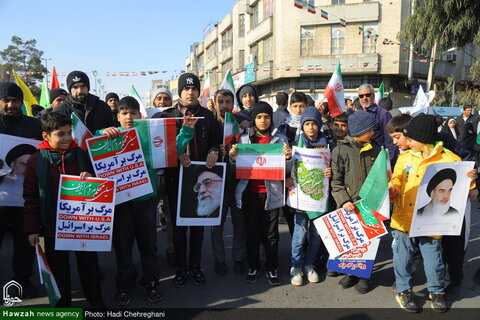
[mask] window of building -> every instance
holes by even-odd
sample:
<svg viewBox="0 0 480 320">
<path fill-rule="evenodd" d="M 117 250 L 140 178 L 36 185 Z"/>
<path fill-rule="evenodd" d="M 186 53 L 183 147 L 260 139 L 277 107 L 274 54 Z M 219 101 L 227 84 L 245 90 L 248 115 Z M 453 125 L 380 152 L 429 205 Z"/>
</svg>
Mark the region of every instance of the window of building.
<svg viewBox="0 0 480 320">
<path fill-rule="evenodd" d="M 239 50 L 239 68 L 244 68 L 245 64 L 245 50 Z"/>
<path fill-rule="evenodd" d="M 218 53 L 217 46 L 217 40 L 216 40 L 206 49 L 207 55 L 207 61 L 209 61 L 216 57 Z"/>
<path fill-rule="evenodd" d="M 259 22 L 259 12 L 258 1 L 252 8 L 252 13 L 250 19 L 250 28 L 253 29 Z"/>
<path fill-rule="evenodd" d="M 301 40 L 300 55 L 303 56 L 308 56 L 313 55 L 314 39 L 314 27 L 301 27 Z"/>
<path fill-rule="evenodd" d="M 333 5 L 345 4 L 345 0 L 332 0 L 331 3 Z"/>
<path fill-rule="evenodd" d="M 239 14 L 239 37 L 244 37 L 245 35 L 245 14 Z"/>
<path fill-rule="evenodd" d="M 265 19 L 271 16 L 273 16 L 273 0 L 264 0 L 264 17 Z"/>
<path fill-rule="evenodd" d="M 227 29 L 222 35 L 222 50 L 224 50 L 231 46 L 233 42 L 233 33 L 232 28 Z"/>
<path fill-rule="evenodd" d="M 376 51 L 376 36 L 378 33 L 378 23 L 364 23 L 363 28 L 362 47 L 362 52 L 365 53 L 375 53 Z"/>
<path fill-rule="evenodd" d="M 224 77 L 228 72 L 228 71 L 232 70 L 233 66 L 233 60 L 231 59 L 226 62 L 222 64 L 222 72 Z"/>
<path fill-rule="evenodd" d="M 331 30 L 331 54 L 343 54 L 345 42 L 345 29 L 347 28 L 340 26 L 342 25 L 332 25 Z"/>
<path fill-rule="evenodd" d="M 251 61 L 248 63 L 253 62 L 256 64 L 258 63 L 258 46 L 256 42 L 254 45 L 250 46 L 250 49 Z"/>
<path fill-rule="evenodd" d="M 263 63 L 267 63 L 269 61 L 273 60 L 272 53 L 272 36 L 269 36 L 263 40 Z"/>
<path fill-rule="evenodd" d="M 200 69 L 204 67 L 204 55 L 203 53 L 199 55 L 197 59 L 198 67 Z"/>
</svg>

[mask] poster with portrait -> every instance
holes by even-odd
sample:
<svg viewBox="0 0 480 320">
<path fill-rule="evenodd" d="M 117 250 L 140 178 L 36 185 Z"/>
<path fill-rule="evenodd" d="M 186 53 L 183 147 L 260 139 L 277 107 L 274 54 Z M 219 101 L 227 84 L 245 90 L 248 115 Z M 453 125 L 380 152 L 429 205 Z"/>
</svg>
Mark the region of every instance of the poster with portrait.
<svg viewBox="0 0 480 320">
<path fill-rule="evenodd" d="M 287 206 L 301 210 L 308 211 L 325 212 L 327 209 L 329 186 L 329 179 L 325 177 L 324 170 L 329 167 L 330 161 L 330 153 L 329 149 L 313 149 L 293 147 L 292 153 L 293 157 L 291 176 L 294 182 L 294 186 L 288 189 Z"/>
<path fill-rule="evenodd" d="M 211 226 L 220 225 L 224 193 L 224 189 L 226 173 L 226 163 L 218 163 L 212 168 L 207 168 L 205 162 L 192 161 L 191 166 L 187 167 L 180 166 L 180 170 L 177 211 L 177 225 L 182 226 Z"/>
<path fill-rule="evenodd" d="M 417 193 L 412 222 L 409 237 L 426 236 L 455 235 L 460 235 L 466 207 L 471 180 L 467 177 L 466 172 L 474 168 L 474 162 L 469 161 L 437 163 L 428 165 L 419 187 Z"/>
<path fill-rule="evenodd" d="M 92 251 L 111 251 L 115 202 L 115 181 L 110 179 L 90 178 L 83 180 L 77 176 L 65 175 L 61 175 L 58 193 L 57 211 L 56 220 L 56 231 L 55 250 Z"/>
<path fill-rule="evenodd" d="M 0 206 L 8 206 L 23 207 L 24 203 L 23 194 L 23 189 L 24 173 L 26 166 L 26 164 L 31 155 L 37 151 L 37 148 L 41 141 L 24 138 L 10 135 L 0 134 Z"/>
</svg>

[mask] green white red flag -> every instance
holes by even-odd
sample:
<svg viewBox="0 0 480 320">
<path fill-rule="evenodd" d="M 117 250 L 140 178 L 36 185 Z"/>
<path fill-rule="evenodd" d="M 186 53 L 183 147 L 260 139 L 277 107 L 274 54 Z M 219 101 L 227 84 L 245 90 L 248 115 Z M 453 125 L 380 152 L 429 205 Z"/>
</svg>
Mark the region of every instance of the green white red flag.
<svg viewBox="0 0 480 320">
<path fill-rule="evenodd" d="M 238 138 L 242 133 L 238 125 L 238 123 L 235 117 L 232 113 L 227 112 L 225 113 L 224 128 L 223 145 L 226 146 L 233 143 L 238 140 Z"/>
<path fill-rule="evenodd" d="M 236 161 L 236 178 L 239 179 L 275 180 L 284 180 L 285 176 L 285 157 L 283 151 L 283 145 L 279 143 L 273 144 L 238 144 L 238 153 Z"/>
<path fill-rule="evenodd" d="M 236 97 L 236 93 L 235 86 L 234 84 L 232 75 L 230 71 L 228 71 L 223 80 L 221 84 L 220 89 L 223 89 L 231 91 L 234 97 L 234 106 L 233 113 L 236 113 L 240 111 L 240 106 L 239 108 L 238 102 Z"/>
<path fill-rule="evenodd" d="M 37 260 L 39 268 L 39 272 L 41 284 L 44 284 L 46 289 L 49 301 L 51 307 L 55 307 L 55 306 L 61 297 L 61 294 L 53 274 L 46 258 L 45 254 L 43 250 L 39 244 L 36 244 L 36 250 Z"/>
<path fill-rule="evenodd" d="M 294 3 L 295 7 L 302 9 L 303 8 L 306 6 L 306 1 L 308 0 L 294 0 Z"/>
<path fill-rule="evenodd" d="M 206 73 L 205 82 L 204 80 L 203 90 L 200 99 L 200 105 L 204 107 L 207 107 L 208 103 L 208 99 L 209 99 L 211 95 L 210 82 L 210 77 L 209 73 Z"/>
<path fill-rule="evenodd" d="M 79 118 L 76 114 L 72 112 L 71 114 L 71 118 L 73 122 L 72 129 L 72 135 L 73 137 L 76 141 L 79 147 L 85 151 L 87 151 L 87 145 L 86 140 L 94 136 L 92 134 L 85 125 Z"/>
<path fill-rule="evenodd" d="M 170 167 L 177 167 L 176 127 L 176 119 L 148 119 L 134 120 L 134 125 L 137 129 L 141 144 L 147 164 L 150 167 L 156 169 Z"/>
<path fill-rule="evenodd" d="M 340 63 L 337 63 L 336 68 L 326 88 L 324 93 L 324 97 L 328 100 L 328 105 L 330 112 L 331 116 L 334 117 L 346 111 L 344 96 L 344 89 L 342 77 L 341 72 Z"/>
<path fill-rule="evenodd" d="M 138 102 L 140 106 L 140 112 L 142 116 L 142 118 L 148 118 L 148 115 L 145 107 L 140 97 L 140 96 L 134 86 L 132 85 L 130 89 L 130 95 L 135 98 Z"/>
</svg>

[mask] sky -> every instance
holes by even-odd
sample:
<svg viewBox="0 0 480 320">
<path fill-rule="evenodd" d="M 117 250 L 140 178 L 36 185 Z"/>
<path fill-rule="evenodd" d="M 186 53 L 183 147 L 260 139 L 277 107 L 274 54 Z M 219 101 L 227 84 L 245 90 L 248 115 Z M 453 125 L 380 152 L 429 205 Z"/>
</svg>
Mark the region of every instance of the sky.
<svg viewBox="0 0 480 320">
<path fill-rule="evenodd" d="M 161 0 L 137 0 L 133 1 L 105 0 L 90 0 L 70 1 L 46 0 L 42 1 L 32 0 L 0 0 L 0 20 L 2 24 L 0 35 L 0 51 L 11 45 L 11 37 L 15 35 L 25 40 L 36 39 L 38 49 L 44 51 L 43 58 L 51 58 L 47 61 L 49 72 L 55 66 L 58 74 L 66 74 L 74 70 L 82 70 L 90 76 L 91 94 L 94 87 L 93 69 L 97 71 L 106 91 L 128 94 L 131 85 L 135 86 L 146 104 L 146 93 L 151 86 L 151 80 L 177 78 L 180 70 L 185 70 L 185 60 L 189 54 L 191 44 L 203 41 L 203 31 L 210 21 L 215 23 L 222 20 L 232 9 L 237 0 L 185 0 L 181 1 Z M 141 71 L 164 71 L 169 72 L 154 75 L 140 76 Z M 137 72 L 138 76 L 119 77 L 118 72 Z M 106 72 L 117 72 L 117 77 L 106 76 Z M 65 84 L 66 77 L 60 76 L 60 83 Z"/>
</svg>

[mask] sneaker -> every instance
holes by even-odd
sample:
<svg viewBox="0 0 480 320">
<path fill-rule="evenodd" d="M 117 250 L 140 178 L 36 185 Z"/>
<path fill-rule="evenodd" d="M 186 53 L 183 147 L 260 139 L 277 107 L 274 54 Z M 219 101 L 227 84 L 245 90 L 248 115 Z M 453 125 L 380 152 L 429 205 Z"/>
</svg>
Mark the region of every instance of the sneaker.
<svg viewBox="0 0 480 320">
<path fill-rule="evenodd" d="M 339 281 L 339 285 L 344 289 L 346 289 L 356 285 L 359 280 L 359 278 L 355 276 L 350 275 L 346 275 Z"/>
<path fill-rule="evenodd" d="M 241 275 L 245 273 L 245 266 L 243 261 L 235 261 L 234 266 L 234 273 L 238 275 Z"/>
<path fill-rule="evenodd" d="M 290 271 L 290 280 L 292 285 L 297 286 L 302 286 L 303 284 L 303 274 L 300 268 L 298 268 L 292 267 Z"/>
<path fill-rule="evenodd" d="M 131 295 L 126 291 L 119 291 L 115 294 L 114 301 L 117 306 L 127 306 L 131 301 Z"/>
<path fill-rule="evenodd" d="M 337 277 L 341 274 L 338 272 L 330 270 L 327 270 L 326 276 L 331 277 Z"/>
<path fill-rule="evenodd" d="M 445 289 L 445 299 L 448 300 L 454 300 L 458 298 L 459 296 L 460 290 L 460 286 L 455 284 L 451 282 Z"/>
<path fill-rule="evenodd" d="M 356 284 L 354 289 L 360 294 L 364 294 L 369 292 L 372 289 L 373 285 L 372 281 L 373 280 L 369 279 L 360 278 L 358 283 Z"/>
<path fill-rule="evenodd" d="M 445 301 L 445 294 L 442 292 L 431 292 L 429 296 L 432 301 L 431 304 L 431 306 L 434 311 L 442 313 L 447 311 L 447 309 Z"/>
<path fill-rule="evenodd" d="M 480 285 L 480 267 L 476 272 L 473 278 L 475 282 L 479 285 Z"/>
<path fill-rule="evenodd" d="M 416 303 L 414 299 L 415 295 L 411 289 L 410 289 L 396 295 L 396 300 L 401 308 L 406 311 L 416 313 L 420 311 L 420 310 Z"/>
<path fill-rule="evenodd" d="M 272 271 L 267 271 L 266 275 L 269 281 L 269 284 L 273 286 L 276 286 L 281 284 L 281 281 L 278 275 L 277 269 Z"/>
<path fill-rule="evenodd" d="M 258 280 L 259 274 L 259 270 L 257 269 L 249 269 L 248 273 L 246 274 L 245 281 L 248 283 L 254 283 Z"/>
<path fill-rule="evenodd" d="M 150 303 L 155 303 L 159 302 L 164 298 L 158 289 L 158 282 L 156 281 L 152 282 L 154 283 L 151 282 L 147 284 L 144 288 L 147 299 Z"/>
<path fill-rule="evenodd" d="M 205 277 L 200 267 L 201 266 L 195 266 L 191 268 L 189 272 L 192 277 L 193 281 L 197 284 L 201 284 L 205 283 Z"/>
<path fill-rule="evenodd" d="M 187 272 L 180 269 L 177 269 L 177 270 L 176 274 L 172 283 L 174 287 L 180 288 L 184 286 L 187 280 L 188 274 Z"/>
<path fill-rule="evenodd" d="M 307 275 L 307 278 L 310 283 L 317 283 L 321 280 L 319 280 L 319 276 L 314 267 L 315 266 L 305 266 L 305 271 Z"/>
<path fill-rule="evenodd" d="M 220 275 L 226 275 L 228 272 L 227 265 L 224 263 L 215 262 L 215 268 L 214 268 L 216 273 Z"/>
</svg>

